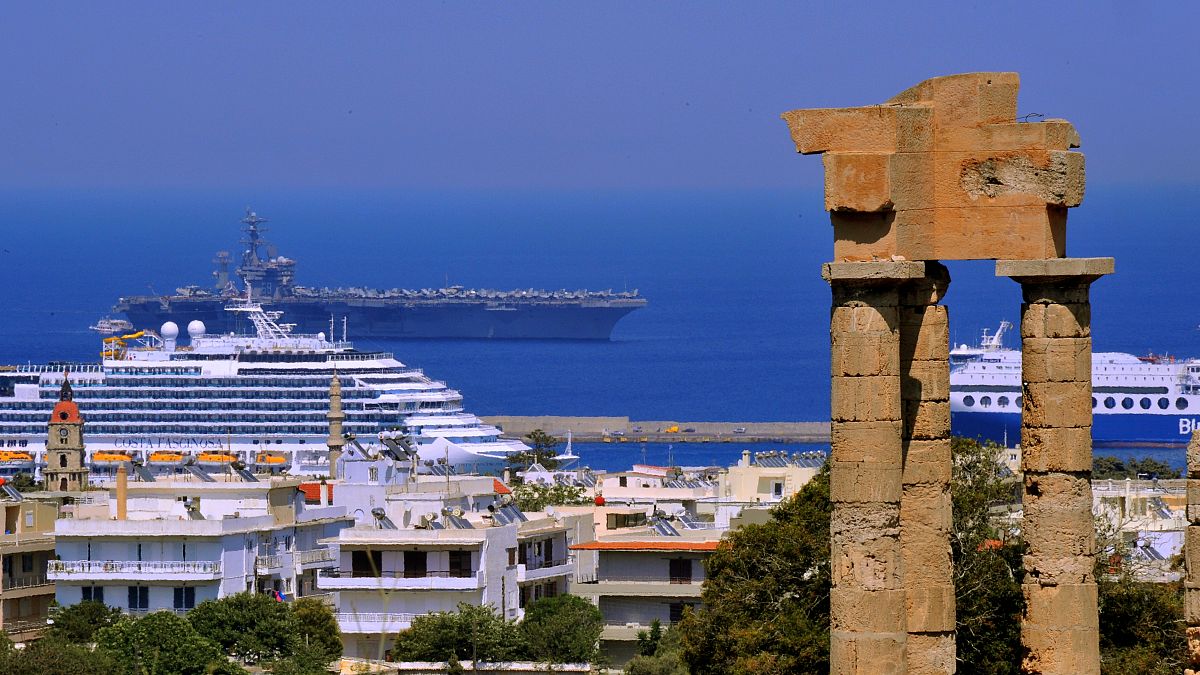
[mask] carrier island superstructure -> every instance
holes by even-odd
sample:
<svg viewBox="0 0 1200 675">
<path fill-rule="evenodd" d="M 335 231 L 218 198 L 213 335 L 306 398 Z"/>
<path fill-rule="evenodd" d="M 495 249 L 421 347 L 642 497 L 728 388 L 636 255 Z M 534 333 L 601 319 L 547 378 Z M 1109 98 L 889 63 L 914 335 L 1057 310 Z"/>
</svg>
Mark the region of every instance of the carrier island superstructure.
<svg viewBox="0 0 1200 675">
<path fill-rule="evenodd" d="M 295 261 L 277 253 L 264 238 L 266 220 L 250 210 L 242 221 L 245 234 L 240 263 L 233 272 L 243 285 L 240 289 L 228 270 L 233 260 L 228 252 L 216 253 L 213 287 L 188 286 L 177 289 L 174 295 L 144 295 L 122 297 L 112 310 L 127 317 L 135 326 L 157 326 L 169 320 L 182 326 L 199 319 L 211 330 L 222 333 L 237 329 L 236 316 L 222 311 L 229 299 L 243 296 L 247 286 L 253 289 L 253 299 L 269 311 L 282 311 L 302 332 L 315 333 L 326 328 L 332 317 L 352 325 L 356 335 L 365 338 L 576 339 L 609 340 L 617 320 L 648 303 L 637 291 L 541 290 L 532 289 L 505 291 L 450 286 L 438 289 L 313 288 L 294 284 Z"/>
<path fill-rule="evenodd" d="M 462 394 L 395 359 L 392 353 L 356 350 L 350 342 L 332 340 L 323 333 L 302 334 L 254 301 L 233 301 L 223 309 L 253 327 L 253 332 L 213 334 L 202 321 L 192 320 L 187 327 L 190 345 L 180 345 L 180 327 L 166 321 L 157 333 L 143 331 L 104 339 L 100 363 L 9 366 L 0 370 L 0 449 L 18 459 L 24 454 L 34 461 L 44 453 L 47 422 L 67 377 L 86 424 L 89 461 L 133 459 L 150 464 L 195 460 L 215 462 L 284 463 L 292 473 L 329 474 L 327 441 L 330 386 L 335 372 L 340 381 L 344 431 L 380 448 L 384 438 L 400 438 L 427 463 L 483 472 L 498 471 L 508 454 L 527 449 L 521 442 L 500 438 L 500 431 L 464 410 Z"/>
</svg>

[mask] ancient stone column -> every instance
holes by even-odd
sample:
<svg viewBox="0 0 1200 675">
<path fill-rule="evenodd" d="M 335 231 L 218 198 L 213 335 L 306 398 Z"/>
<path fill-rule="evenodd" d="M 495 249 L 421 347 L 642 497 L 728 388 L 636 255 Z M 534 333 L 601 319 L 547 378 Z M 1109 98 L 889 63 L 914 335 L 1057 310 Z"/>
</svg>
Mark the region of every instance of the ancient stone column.
<svg viewBox="0 0 1200 675">
<path fill-rule="evenodd" d="M 1193 432 L 1186 451 L 1187 471 L 1186 514 L 1188 525 L 1185 535 L 1185 614 L 1189 661 L 1184 675 L 1195 675 L 1200 672 L 1200 429 Z"/>
<path fill-rule="evenodd" d="M 925 278 L 925 264 L 917 261 L 826 263 L 822 275 L 831 284 L 833 296 L 831 323 L 831 502 L 831 673 L 838 675 L 905 673 L 907 634 L 900 537 L 903 455 L 902 443 L 899 305 L 901 286 L 908 280 Z"/>
<path fill-rule="evenodd" d="M 996 263 L 997 276 L 1009 276 L 1021 284 L 1024 300 L 1022 307 L 1022 466 L 1024 480 L 1022 532 L 1027 546 L 1023 591 L 1026 605 L 1022 624 L 1023 672 L 1033 674 L 1100 673 L 1097 587 L 1094 578 L 1095 542 L 1091 486 L 1091 355 L 1089 285 L 1098 278 L 1114 271 L 1112 258 L 1002 261 Z"/>
<path fill-rule="evenodd" d="M 949 390 L 949 332 L 947 307 L 937 304 L 945 294 L 950 280 L 947 269 L 938 262 L 925 262 L 926 277 L 910 281 L 901 288 L 899 309 L 901 406 L 902 411 L 903 487 L 900 516 L 903 585 L 906 597 L 907 642 L 906 647 L 908 674 L 946 674 L 956 672 L 955 595 L 950 537 L 952 518 L 950 489 L 951 469 Z"/>
</svg>

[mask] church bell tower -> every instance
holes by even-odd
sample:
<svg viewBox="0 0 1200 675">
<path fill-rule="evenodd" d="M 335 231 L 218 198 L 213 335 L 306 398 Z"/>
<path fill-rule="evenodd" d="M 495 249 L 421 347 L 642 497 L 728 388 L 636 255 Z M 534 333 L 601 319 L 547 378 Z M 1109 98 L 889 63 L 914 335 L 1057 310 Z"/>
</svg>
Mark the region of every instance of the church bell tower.
<svg viewBox="0 0 1200 675">
<path fill-rule="evenodd" d="M 73 399 L 73 392 L 68 377 L 65 372 L 60 394 L 59 401 L 54 407 L 48 427 L 48 436 L 46 446 L 44 475 L 47 489 L 61 491 L 77 491 L 86 489 L 88 480 L 88 470 L 85 463 L 85 446 L 83 440 L 83 420 Z"/>
</svg>

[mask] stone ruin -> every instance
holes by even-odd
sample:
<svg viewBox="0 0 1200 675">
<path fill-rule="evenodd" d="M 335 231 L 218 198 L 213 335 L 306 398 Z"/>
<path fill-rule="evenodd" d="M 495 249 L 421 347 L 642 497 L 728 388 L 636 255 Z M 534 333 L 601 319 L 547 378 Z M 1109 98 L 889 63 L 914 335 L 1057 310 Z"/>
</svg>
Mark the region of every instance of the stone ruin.
<svg viewBox="0 0 1200 675">
<path fill-rule="evenodd" d="M 831 674 L 952 673 L 956 671 L 955 606 L 951 552 L 949 339 L 947 307 L 940 304 L 951 278 L 939 260 L 995 259 L 996 275 L 1012 278 L 1022 286 L 1022 452 L 1025 558 L 1022 670 L 1027 673 L 1099 673 L 1099 636 L 1092 499 L 1090 283 L 1114 270 L 1113 258 L 1066 258 L 1066 212 L 1081 202 L 1084 190 L 1084 162 L 1076 130 L 1065 120 L 1024 121 L 1016 119 L 1019 79 L 1016 73 L 972 73 L 929 79 L 876 106 L 784 112 L 798 152 L 824 154 L 825 202 L 834 229 L 834 261 L 823 265 L 823 277 L 832 285 L 831 459 Z"/>
</svg>

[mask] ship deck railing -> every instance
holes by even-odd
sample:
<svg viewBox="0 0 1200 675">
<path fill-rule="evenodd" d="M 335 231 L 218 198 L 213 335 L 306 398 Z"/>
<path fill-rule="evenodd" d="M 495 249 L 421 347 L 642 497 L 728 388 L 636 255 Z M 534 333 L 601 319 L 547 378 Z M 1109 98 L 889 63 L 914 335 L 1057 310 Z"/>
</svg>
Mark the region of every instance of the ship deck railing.
<svg viewBox="0 0 1200 675">
<path fill-rule="evenodd" d="M 66 364 L 51 365 L 41 364 L 25 364 L 16 366 L 16 371 L 22 373 L 61 373 L 67 370 L 70 374 L 83 373 L 99 373 L 103 372 L 103 367 L 99 364 L 73 364 Z"/>
</svg>

